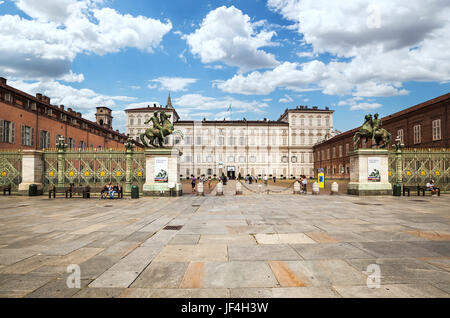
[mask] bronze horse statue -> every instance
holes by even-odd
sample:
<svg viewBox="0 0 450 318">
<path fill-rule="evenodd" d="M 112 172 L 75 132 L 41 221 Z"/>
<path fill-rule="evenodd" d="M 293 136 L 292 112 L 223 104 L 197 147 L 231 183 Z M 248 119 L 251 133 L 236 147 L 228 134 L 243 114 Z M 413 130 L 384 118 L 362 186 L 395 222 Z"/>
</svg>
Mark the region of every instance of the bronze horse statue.
<svg viewBox="0 0 450 318">
<path fill-rule="evenodd" d="M 353 150 L 357 150 L 360 142 L 361 138 L 365 138 L 366 143 L 370 138 L 372 141 L 372 147 L 387 148 L 392 139 L 392 135 L 385 129 L 381 127 L 381 120 L 378 119 L 378 114 L 375 115 L 375 121 L 372 117 L 372 115 L 365 115 L 365 121 L 359 131 L 354 134 L 353 139 Z"/>
<path fill-rule="evenodd" d="M 148 124 L 149 122 L 153 122 L 153 127 L 146 129 L 145 133 L 140 135 L 140 139 L 145 146 L 148 147 L 152 146 L 155 147 L 164 148 L 164 142 L 165 138 L 172 134 L 179 134 L 183 138 L 183 134 L 180 130 L 174 131 L 174 126 L 170 121 L 171 115 L 164 112 L 159 113 L 155 111 L 154 116 L 145 122 L 144 124 Z M 146 142 L 145 138 L 149 139 L 149 143 Z M 160 114 L 160 118 L 158 118 L 158 114 Z"/>
</svg>

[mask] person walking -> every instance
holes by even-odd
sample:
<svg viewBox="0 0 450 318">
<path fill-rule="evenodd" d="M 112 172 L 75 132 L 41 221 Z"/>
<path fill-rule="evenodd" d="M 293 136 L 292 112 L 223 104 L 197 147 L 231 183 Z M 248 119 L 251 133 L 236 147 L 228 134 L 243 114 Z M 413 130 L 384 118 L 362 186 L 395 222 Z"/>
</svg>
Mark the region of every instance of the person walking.
<svg viewBox="0 0 450 318">
<path fill-rule="evenodd" d="M 192 193 L 195 193 L 196 179 L 194 175 L 191 175 L 191 179 Z"/>
<path fill-rule="evenodd" d="M 302 190 L 304 194 L 307 194 L 307 179 L 305 175 L 302 175 L 302 180 L 301 182 L 302 186 Z"/>
<path fill-rule="evenodd" d="M 268 179 L 267 175 L 264 175 L 264 183 L 266 187 L 268 184 Z"/>
</svg>

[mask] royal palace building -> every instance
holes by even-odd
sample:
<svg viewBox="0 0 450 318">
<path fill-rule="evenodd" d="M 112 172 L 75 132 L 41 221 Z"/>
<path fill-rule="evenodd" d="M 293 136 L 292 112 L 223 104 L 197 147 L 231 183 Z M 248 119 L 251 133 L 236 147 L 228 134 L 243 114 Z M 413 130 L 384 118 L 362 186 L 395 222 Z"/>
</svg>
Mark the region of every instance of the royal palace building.
<svg viewBox="0 0 450 318">
<path fill-rule="evenodd" d="M 96 122 L 90 121 L 82 117 L 81 113 L 75 111 L 70 108 L 65 109 L 64 105 L 56 106 L 51 104 L 50 98 L 39 93 L 33 96 L 7 85 L 7 79 L 0 78 L 0 149 L 19 149 L 38 150 L 54 148 L 60 137 L 64 137 L 69 149 L 79 149 L 90 148 L 103 149 L 108 148 L 123 149 L 127 136 L 112 128 L 112 111 L 106 107 L 97 107 Z"/>
<path fill-rule="evenodd" d="M 223 173 L 231 178 L 250 174 L 254 176 L 290 177 L 302 175 L 314 176 L 313 145 L 322 140 L 329 138 L 333 135 L 333 111 L 328 108 L 321 109 L 317 107 L 299 106 L 293 109 L 286 109 L 277 121 L 265 119 L 261 120 L 233 120 L 213 121 L 208 120 L 196 121 L 189 121 L 181 120 L 173 106 L 169 95 L 166 107 L 156 105 L 126 110 L 127 132 L 132 139 L 139 141 L 139 135 L 151 126 L 143 124 L 153 116 L 154 111 L 164 111 L 171 114 L 175 129 L 182 132 L 184 139 L 177 134 L 167 137 L 165 144 L 179 148 L 183 154 L 181 160 L 181 177 L 187 177 L 193 175 L 219 176 Z"/>
</svg>

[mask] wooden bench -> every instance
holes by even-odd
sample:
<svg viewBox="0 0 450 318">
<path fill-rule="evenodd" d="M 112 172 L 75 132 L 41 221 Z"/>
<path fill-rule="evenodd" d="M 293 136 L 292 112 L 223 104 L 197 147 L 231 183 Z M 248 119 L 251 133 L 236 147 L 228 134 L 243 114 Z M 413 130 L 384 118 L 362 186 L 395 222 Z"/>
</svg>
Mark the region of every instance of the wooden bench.
<svg viewBox="0 0 450 318">
<path fill-rule="evenodd" d="M 3 195 L 5 196 L 7 191 L 9 196 L 10 194 L 11 196 L 11 184 L 7 184 L 9 185 L 4 185 L 0 186 L 0 191 L 3 191 Z"/>
<path fill-rule="evenodd" d="M 87 193 L 87 198 L 90 198 L 91 193 L 100 193 L 100 196 L 103 200 L 102 192 L 104 188 L 102 187 L 96 187 L 92 188 L 88 186 Z M 119 192 L 118 190 L 115 194 L 115 198 L 123 199 L 123 187 L 121 186 L 119 186 Z"/>
<path fill-rule="evenodd" d="M 426 192 L 430 192 L 430 196 L 432 194 L 430 189 L 428 191 L 426 186 L 417 186 L 418 197 L 419 195 L 420 197 L 420 192 L 422 192 L 422 194 L 424 197 Z M 440 195 L 440 188 L 436 187 L 436 190 L 439 197 Z"/>
<path fill-rule="evenodd" d="M 65 194 L 65 197 L 68 198 L 70 190 L 70 187 L 59 187 L 53 186 L 53 188 L 50 188 L 49 191 L 49 198 L 50 200 L 53 195 L 53 198 L 56 198 L 56 194 Z"/>
<path fill-rule="evenodd" d="M 89 186 L 82 186 L 76 187 L 72 186 L 68 189 L 68 193 L 70 197 L 71 198 L 72 198 L 74 194 L 79 195 L 80 195 L 84 198 L 89 198 L 90 196 L 90 190 Z"/>
<path fill-rule="evenodd" d="M 432 192 L 428 190 L 426 190 L 426 186 L 403 186 L 403 196 L 407 195 L 405 194 L 407 193 L 409 197 L 410 195 L 410 191 L 412 190 L 416 190 L 417 192 L 417 196 L 420 196 L 421 191 L 424 197 L 426 192 L 427 191 Z M 439 197 L 440 195 L 440 188 L 437 188 L 437 193 Z"/>
</svg>

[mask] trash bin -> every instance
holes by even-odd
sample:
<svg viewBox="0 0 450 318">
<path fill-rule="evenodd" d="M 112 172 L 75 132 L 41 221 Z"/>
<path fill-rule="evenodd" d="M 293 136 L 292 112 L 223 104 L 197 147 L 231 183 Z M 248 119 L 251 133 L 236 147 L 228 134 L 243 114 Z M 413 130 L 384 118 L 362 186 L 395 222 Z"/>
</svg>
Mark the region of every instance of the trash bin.
<svg viewBox="0 0 450 318">
<path fill-rule="evenodd" d="M 138 199 L 139 197 L 139 190 L 138 186 L 134 185 L 133 185 L 131 189 L 131 198 L 134 199 Z"/>
<path fill-rule="evenodd" d="M 398 183 L 394 185 L 393 188 L 393 196 L 401 196 L 401 184 L 398 184 Z"/>
<path fill-rule="evenodd" d="M 38 195 L 37 186 L 36 184 L 31 184 L 29 187 L 29 196 L 36 196 Z"/>
</svg>

